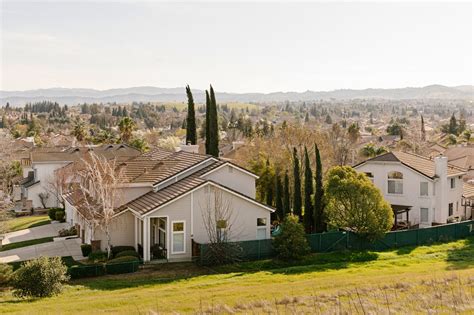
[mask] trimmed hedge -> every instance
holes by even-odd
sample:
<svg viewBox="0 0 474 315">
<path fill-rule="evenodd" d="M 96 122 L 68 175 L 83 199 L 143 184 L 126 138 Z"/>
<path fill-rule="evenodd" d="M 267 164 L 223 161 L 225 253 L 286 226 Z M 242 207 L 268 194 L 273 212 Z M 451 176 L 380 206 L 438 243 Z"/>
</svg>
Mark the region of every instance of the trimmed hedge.
<svg viewBox="0 0 474 315">
<path fill-rule="evenodd" d="M 59 221 L 60 222 L 65 222 L 65 211 L 59 210 L 61 211 L 56 211 L 55 214 L 55 220 Z"/>
<path fill-rule="evenodd" d="M 121 259 L 125 260 L 125 258 L 130 259 L 135 258 L 135 261 L 130 260 L 130 261 L 123 262 L 111 261 L 105 265 L 106 273 L 109 274 L 115 274 L 132 273 L 138 271 L 139 267 L 139 261 L 136 257 L 124 256 L 116 259 Z"/>
<path fill-rule="evenodd" d="M 92 246 L 89 244 L 82 244 L 81 246 L 81 250 L 83 257 L 88 257 L 90 253 L 91 255 L 92 250 Z"/>
<path fill-rule="evenodd" d="M 115 258 L 117 254 L 124 251 L 135 251 L 135 248 L 132 246 L 113 246 L 111 250 L 113 258 L 114 256 Z"/>
<path fill-rule="evenodd" d="M 48 216 L 49 216 L 51 220 L 57 220 L 56 217 L 56 212 L 60 211 L 64 211 L 64 209 L 60 208 L 50 208 L 48 211 Z"/>
<path fill-rule="evenodd" d="M 134 256 L 123 256 L 121 257 L 115 258 L 108 261 L 107 264 L 114 263 L 131 262 L 139 262 L 139 258 Z"/>
<path fill-rule="evenodd" d="M 92 265 L 81 265 L 73 266 L 68 269 L 68 274 L 70 275 L 71 279 L 75 279 L 87 277 L 101 276 L 106 274 L 105 270 L 105 266 L 102 264 L 96 264 Z"/>
<path fill-rule="evenodd" d="M 88 260 L 95 262 L 105 262 L 107 259 L 107 253 L 103 251 L 94 251 L 96 252 L 91 252 L 88 256 Z"/>
<path fill-rule="evenodd" d="M 125 250 L 127 251 L 122 251 L 118 253 L 113 257 L 117 258 L 127 256 L 131 256 L 139 258 L 139 257 L 138 253 L 134 250 Z"/>
</svg>

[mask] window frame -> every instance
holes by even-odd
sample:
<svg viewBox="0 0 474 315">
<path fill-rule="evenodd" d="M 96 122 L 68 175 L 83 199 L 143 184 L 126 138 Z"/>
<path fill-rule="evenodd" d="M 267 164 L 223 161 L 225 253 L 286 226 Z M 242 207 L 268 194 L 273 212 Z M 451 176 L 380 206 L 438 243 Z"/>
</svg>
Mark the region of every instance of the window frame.
<svg viewBox="0 0 474 315">
<path fill-rule="evenodd" d="M 174 254 L 182 254 L 186 253 L 186 221 L 182 220 L 178 220 L 174 221 L 171 221 L 171 253 Z M 175 234 L 182 234 L 183 236 L 183 251 L 175 251 L 174 244 L 174 240 Z M 179 231 L 175 232 L 174 229 L 174 224 L 176 223 L 182 223 L 183 225 L 183 231 Z"/>
<path fill-rule="evenodd" d="M 429 183 L 427 182 L 420 182 L 420 196 L 423 197 L 428 197 L 429 195 Z M 422 194 L 422 185 L 425 184 L 426 184 L 426 194 Z"/>
<path fill-rule="evenodd" d="M 387 194 L 394 195 L 399 195 L 397 196 L 403 195 L 404 191 L 403 186 L 403 178 L 404 176 L 402 172 L 396 171 L 391 171 L 387 173 Z M 393 178 L 389 176 L 393 173 L 397 173 L 401 174 L 401 178 Z M 394 186 L 395 192 L 390 192 L 390 182 L 394 182 Z M 401 183 L 401 191 L 400 193 L 396 192 L 397 190 L 397 184 L 400 185 Z"/>
<path fill-rule="evenodd" d="M 454 205 L 453 203 L 449 203 L 448 206 L 448 217 L 450 217 L 454 215 Z"/>
<path fill-rule="evenodd" d="M 420 223 L 425 224 L 429 224 L 430 218 L 429 220 L 430 211 L 429 213 L 429 208 L 425 207 L 420 207 Z M 422 212 L 425 208 L 427 212 L 427 220 L 425 221 L 422 220 L 423 216 L 422 217 Z"/>
<path fill-rule="evenodd" d="M 267 218 L 257 218 L 256 223 L 256 239 L 259 240 L 267 239 L 267 230 L 268 222 Z M 265 235 L 264 238 L 259 238 L 259 231 L 261 231 L 263 230 L 265 231 Z M 263 219 L 265 223 L 265 225 L 259 225 L 259 220 L 261 220 Z"/>
</svg>

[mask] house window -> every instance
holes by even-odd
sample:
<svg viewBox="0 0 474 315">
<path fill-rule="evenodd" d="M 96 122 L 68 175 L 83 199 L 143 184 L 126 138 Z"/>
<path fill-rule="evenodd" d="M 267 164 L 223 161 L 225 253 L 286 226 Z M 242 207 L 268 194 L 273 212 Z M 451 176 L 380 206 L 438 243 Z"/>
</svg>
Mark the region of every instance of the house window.
<svg viewBox="0 0 474 315">
<path fill-rule="evenodd" d="M 449 203 L 448 208 L 448 216 L 452 216 L 453 214 L 453 203 Z"/>
<path fill-rule="evenodd" d="M 267 233 L 267 219 L 265 218 L 257 218 L 257 239 L 266 239 Z"/>
<path fill-rule="evenodd" d="M 158 229 L 159 230 L 158 235 L 158 243 L 161 248 L 166 248 L 166 223 L 165 219 L 160 218 L 159 220 Z"/>
<path fill-rule="evenodd" d="M 388 193 L 391 194 L 403 194 L 403 175 L 401 172 L 393 171 L 388 173 Z"/>
<path fill-rule="evenodd" d="M 428 182 L 420 182 L 420 196 L 428 196 Z"/>
<path fill-rule="evenodd" d="M 374 178 L 373 173 L 369 172 L 366 172 L 365 175 L 369 178 L 372 183 L 374 183 Z"/>
<path fill-rule="evenodd" d="M 216 228 L 217 238 L 221 241 L 225 241 L 227 236 L 226 230 L 227 228 L 227 224 L 228 224 L 227 220 L 221 219 L 223 220 L 217 220 L 216 223 Z"/>
<path fill-rule="evenodd" d="M 420 222 L 423 223 L 429 223 L 429 209 L 427 208 L 420 208 Z"/>
<path fill-rule="evenodd" d="M 454 189 L 456 185 L 455 180 L 455 178 L 451 178 L 450 181 L 450 188 L 453 189 Z"/>
<path fill-rule="evenodd" d="M 172 224 L 172 253 L 175 254 L 185 253 L 185 222 L 183 221 L 173 221 Z"/>
</svg>

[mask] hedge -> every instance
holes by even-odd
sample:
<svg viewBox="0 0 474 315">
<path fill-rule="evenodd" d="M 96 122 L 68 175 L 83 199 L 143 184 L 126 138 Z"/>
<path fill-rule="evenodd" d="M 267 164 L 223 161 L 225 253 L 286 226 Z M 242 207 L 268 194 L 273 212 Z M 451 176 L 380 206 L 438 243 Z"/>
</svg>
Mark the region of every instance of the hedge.
<svg viewBox="0 0 474 315">
<path fill-rule="evenodd" d="M 114 257 L 119 253 L 125 251 L 135 251 L 135 248 L 132 246 L 114 246 L 111 248 L 112 256 Z"/>
<path fill-rule="evenodd" d="M 127 251 L 122 251 L 118 253 L 114 256 L 116 258 L 129 256 L 133 256 L 139 258 L 139 257 L 138 253 L 134 250 L 125 250 Z"/>
<path fill-rule="evenodd" d="M 115 274 L 132 273 L 138 271 L 139 267 L 139 263 L 138 259 L 134 261 L 124 262 L 110 262 L 105 265 L 106 273 L 109 274 Z M 127 257 L 120 257 L 123 258 L 129 258 Z"/>
</svg>

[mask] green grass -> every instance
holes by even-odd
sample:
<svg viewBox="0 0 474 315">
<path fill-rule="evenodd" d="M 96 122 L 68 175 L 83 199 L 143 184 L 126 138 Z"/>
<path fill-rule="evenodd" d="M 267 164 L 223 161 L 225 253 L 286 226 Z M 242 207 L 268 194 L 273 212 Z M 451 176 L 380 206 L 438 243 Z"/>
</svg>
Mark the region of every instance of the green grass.
<svg viewBox="0 0 474 315">
<path fill-rule="evenodd" d="M 12 243 L 11 243 L 4 245 L 0 248 L 0 252 L 24 247 L 29 246 L 36 245 L 44 243 L 53 242 L 53 237 L 45 237 L 43 238 L 23 241 Z"/>
<path fill-rule="evenodd" d="M 36 227 L 48 224 L 52 223 L 51 222 L 50 218 L 46 215 L 34 215 L 32 216 L 27 216 L 17 217 L 12 219 L 7 222 L 7 228 L 8 232 L 12 232 L 25 229 Z"/>
<path fill-rule="evenodd" d="M 0 313 L 35 313 L 39 314 L 60 313 L 89 314 L 93 313 L 144 314 L 153 311 L 160 313 L 180 312 L 187 313 L 224 305 L 245 313 L 264 313 L 263 307 L 269 303 L 286 307 L 288 300 L 308 308 L 307 298 L 318 297 L 318 303 L 334 303 L 341 297 L 347 305 L 363 305 L 366 298 L 370 307 L 380 307 L 385 298 L 393 301 L 394 313 L 411 313 L 423 307 L 425 314 L 430 307 L 452 312 L 452 291 L 472 295 L 474 284 L 474 237 L 449 243 L 378 252 L 339 252 L 323 254 L 314 254 L 296 263 L 289 263 L 276 260 L 265 260 L 212 268 L 199 267 L 189 263 L 154 265 L 134 274 L 110 276 L 73 281 L 60 296 L 45 299 L 24 301 L 13 298 L 10 292 L 5 292 L 0 298 Z M 431 304 L 415 304 L 413 297 Z M 378 291 L 384 298 L 377 300 L 375 295 Z M 213 313 L 223 313 L 223 309 L 216 308 Z M 279 313 L 292 313 L 289 308 Z M 361 309 L 349 313 L 364 313 Z M 454 289 L 445 283 L 457 285 Z M 474 301 L 472 296 L 465 300 Z M 318 312 L 313 309 L 305 312 Z"/>
</svg>

